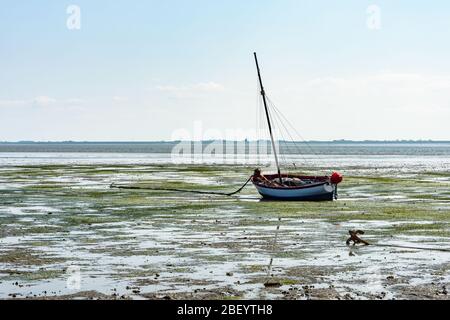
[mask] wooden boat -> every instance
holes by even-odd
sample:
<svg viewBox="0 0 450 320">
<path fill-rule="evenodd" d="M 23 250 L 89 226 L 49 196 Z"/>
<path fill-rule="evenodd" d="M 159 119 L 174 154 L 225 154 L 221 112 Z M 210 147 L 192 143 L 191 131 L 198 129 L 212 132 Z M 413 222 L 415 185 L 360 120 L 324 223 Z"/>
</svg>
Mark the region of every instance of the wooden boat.
<svg viewBox="0 0 450 320">
<path fill-rule="evenodd" d="M 262 175 L 259 169 L 256 169 L 251 178 L 251 180 L 258 192 L 266 199 L 283 200 L 294 200 L 317 201 L 332 200 L 337 199 L 337 186 L 343 179 L 342 175 L 337 172 L 333 172 L 330 176 L 306 176 L 291 174 L 282 174 L 280 168 L 269 114 L 267 101 L 257 57 L 256 53 L 254 53 L 255 60 L 260 87 L 260 91 L 263 101 L 272 147 L 277 168 L 277 174 L 272 174 Z"/>
</svg>

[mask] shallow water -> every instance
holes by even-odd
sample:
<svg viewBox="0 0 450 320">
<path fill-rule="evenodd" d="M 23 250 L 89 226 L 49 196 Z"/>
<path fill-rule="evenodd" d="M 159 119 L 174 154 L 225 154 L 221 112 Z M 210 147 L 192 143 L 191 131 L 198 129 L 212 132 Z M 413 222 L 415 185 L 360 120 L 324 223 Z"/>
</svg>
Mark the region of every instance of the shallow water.
<svg viewBox="0 0 450 320">
<path fill-rule="evenodd" d="M 112 182 L 153 187 L 168 185 L 183 189 L 226 191 L 237 189 L 246 179 L 255 165 L 210 165 L 171 164 L 169 154 L 109 153 L 0 153 L 0 298 L 44 297 L 49 298 L 161 298 L 167 296 L 179 298 L 359 299 L 446 298 L 444 287 L 449 286 L 450 252 L 408 249 L 403 246 L 450 249 L 450 155 L 305 155 L 295 170 L 308 173 L 327 172 L 338 168 L 346 178 L 339 189 L 340 199 L 335 202 L 314 203 L 261 201 L 252 186 L 245 188 L 242 193 L 234 197 L 213 196 L 138 190 L 118 190 L 108 188 Z M 346 247 L 345 242 L 349 229 L 360 229 L 366 232 L 363 237 L 373 245 Z M 73 274 L 67 271 L 71 267 L 79 268 L 80 287 L 72 286 Z M 268 280 L 278 282 L 280 286 L 264 287 Z M 395 247 L 376 246 L 377 243 L 399 246 Z M 292 155 L 290 161 L 299 157 Z"/>
</svg>

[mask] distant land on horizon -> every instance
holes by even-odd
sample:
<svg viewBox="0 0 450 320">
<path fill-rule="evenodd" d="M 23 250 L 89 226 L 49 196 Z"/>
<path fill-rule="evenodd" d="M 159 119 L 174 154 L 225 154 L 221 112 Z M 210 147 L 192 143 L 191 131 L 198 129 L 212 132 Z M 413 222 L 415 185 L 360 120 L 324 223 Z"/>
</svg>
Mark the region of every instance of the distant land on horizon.
<svg viewBox="0 0 450 320">
<path fill-rule="evenodd" d="M 245 142 L 265 141 L 268 142 L 270 141 L 265 139 L 257 140 L 224 140 L 219 139 L 215 140 L 172 140 L 138 141 L 74 141 L 70 140 L 66 141 L 29 141 L 25 140 L 17 141 L 0 141 L 0 144 L 157 144 L 187 142 L 196 143 L 194 142 L 210 143 L 216 141 Z M 335 144 L 344 143 L 356 143 L 354 144 L 363 143 L 450 143 L 450 140 L 401 140 L 403 139 L 396 140 L 354 140 L 339 139 L 335 140 L 312 140 L 298 141 L 276 140 L 285 143 L 331 143 Z"/>
<path fill-rule="evenodd" d="M 242 140 L 238 141 L 220 141 L 214 146 L 215 140 L 206 141 L 130 141 L 126 142 L 116 141 L 75 141 L 45 142 L 26 141 L 12 142 L 0 142 L 0 155 L 9 157 L 8 153 L 52 153 L 129 153 L 168 154 L 175 152 L 194 154 L 204 152 L 210 145 L 215 147 L 213 153 L 225 154 L 229 151 L 228 147 L 232 147 L 232 152 L 254 152 L 253 147 L 258 146 L 258 152 L 271 152 L 271 144 L 269 140 L 249 141 Z M 280 140 L 279 145 L 281 154 L 319 154 L 328 155 L 332 154 L 359 155 L 439 155 L 450 156 L 450 141 L 414 140 L 404 140 L 382 141 L 367 140 L 363 141 L 344 140 L 322 141 L 300 141 L 296 142 Z"/>
</svg>

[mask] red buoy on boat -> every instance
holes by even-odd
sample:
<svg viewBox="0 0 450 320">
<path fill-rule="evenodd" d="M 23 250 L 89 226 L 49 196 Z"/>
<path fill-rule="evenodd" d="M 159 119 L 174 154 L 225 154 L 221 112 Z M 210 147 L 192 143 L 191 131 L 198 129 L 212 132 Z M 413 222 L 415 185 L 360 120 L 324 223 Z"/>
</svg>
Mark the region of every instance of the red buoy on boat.
<svg viewBox="0 0 450 320">
<path fill-rule="evenodd" d="M 330 180 L 332 184 L 336 184 L 336 185 L 340 183 L 341 181 L 342 183 L 343 177 L 340 173 L 336 172 L 333 172 L 330 178 Z"/>
</svg>

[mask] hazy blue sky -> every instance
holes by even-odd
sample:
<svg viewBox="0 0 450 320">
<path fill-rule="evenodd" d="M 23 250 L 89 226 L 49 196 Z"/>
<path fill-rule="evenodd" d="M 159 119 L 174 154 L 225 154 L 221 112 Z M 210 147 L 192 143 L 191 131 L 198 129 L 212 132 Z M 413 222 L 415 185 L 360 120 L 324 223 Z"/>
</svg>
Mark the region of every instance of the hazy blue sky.
<svg viewBox="0 0 450 320">
<path fill-rule="evenodd" d="M 377 1 L 226 0 L 132 1 L 10 1 L 0 0 L 0 140 L 142 140 L 171 139 L 174 132 L 182 128 L 193 132 L 196 121 L 201 121 L 203 129 L 225 135 L 226 131 L 234 129 L 245 130 L 255 128 L 257 113 L 256 77 L 252 51 L 258 52 L 267 91 L 280 110 L 288 117 L 305 139 L 450 139 L 450 1 Z M 81 12 L 80 29 L 69 29 L 67 7 L 73 4 L 79 6 Z M 379 20 L 370 5 L 376 5 L 379 10 Z"/>
</svg>

